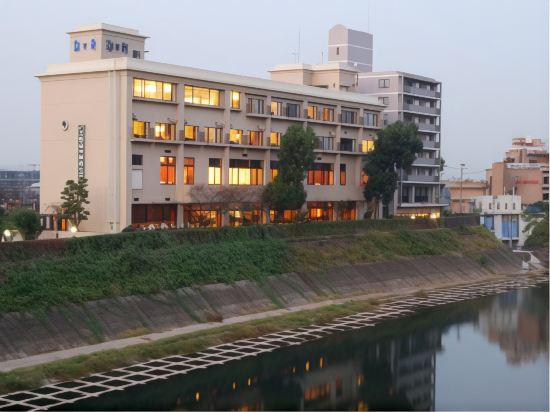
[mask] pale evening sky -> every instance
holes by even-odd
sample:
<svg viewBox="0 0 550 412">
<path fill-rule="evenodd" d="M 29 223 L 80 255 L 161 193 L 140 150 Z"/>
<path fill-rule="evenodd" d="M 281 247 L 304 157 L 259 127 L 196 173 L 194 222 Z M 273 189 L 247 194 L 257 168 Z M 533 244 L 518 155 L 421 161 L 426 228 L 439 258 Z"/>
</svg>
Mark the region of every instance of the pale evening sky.
<svg viewBox="0 0 550 412">
<path fill-rule="evenodd" d="M 0 2 L 0 56 L 3 98 L 0 104 L 0 168 L 39 163 L 40 125 L 39 105 L 40 87 L 35 75 L 45 71 L 47 64 L 68 61 L 69 44 L 66 32 L 80 25 L 101 22 L 134 28 L 151 38 L 146 43 L 149 60 L 267 78 L 267 70 L 277 64 L 293 62 L 298 45 L 298 32 L 301 32 L 301 63 L 320 63 L 322 51 L 326 57 L 328 29 L 338 23 L 357 30 L 370 31 L 374 36 L 374 71 L 399 70 L 435 78 L 443 82 L 442 115 L 442 155 L 448 165 L 456 167 L 461 162 L 468 164 L 467 177 L 483 177 L 485 173 L 475 173 L 502 159 L 504 151 L 514 136 L 541 137 L 548 141 L 549 115 L 549 2 L 545 0 L 504 1 L 500 0 L 415 0 L 325 1 L 259 0 L 233 1 L 95 0 L 91 1 L 57 0 L 44 1 L 4 0 Z M 444 177 L 457 176 L 457 169 L 447 168 Z"/>
</svg>

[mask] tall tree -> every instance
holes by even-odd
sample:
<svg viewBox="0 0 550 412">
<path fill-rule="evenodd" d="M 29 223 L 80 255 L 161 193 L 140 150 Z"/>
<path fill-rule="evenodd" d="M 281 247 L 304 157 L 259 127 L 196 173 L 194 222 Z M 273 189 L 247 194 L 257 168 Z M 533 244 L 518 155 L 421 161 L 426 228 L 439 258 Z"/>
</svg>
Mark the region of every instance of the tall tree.
<svg viewBox="0 0 550 412">
<path fill-rule="evenodd" d="M 365 156 L 364 172 L 368 176 L 368 180 L 364 190 L 364 195 L 367 201 L 375 200 L 381 201 L 386 207 L 393 198 L 397 186 L 398 176 L 398 171 L 401 169 L 409 173 L 417 154 L 421 151 L 423 146 L 421 141 L 417 135 L 417 126 L 411 123 L 406 123 L 398 121 L 389 125 L 380 131 L 377 139 L 374 144 L 374 149 Z"/>
<path fill-rule="evenodd" d="M 306 193 L 303 184 L 308 169 L 312 166 L 314 159 L 314 150 L 316 139 L 314 132 L 310 127 L 304 128 L 298 125 L 291 125 L 281 139 L 281 143 L 278 155 L 279 165 L 278 174 L 274 181 L 269 183 L 266 187 L 263 194 L 263 200 L 266 205 L 272 209 L 281 212 L 285 210 L 295 210 L 300 209 L 306 200 Z"/>
<path fill-rule="evenodd" d="M 76 182 L 73 180 L 67 180 L 65 187 L 61 193 L 61 198 L 63 201 L 61 207 L 63 215 L 70 219 L 77 228 L 83 220 L 87 220 L 90 212 L 85 209 L 85 205 L 91 203 L 87 200 L 88 196 L 87 183 L 88 182 L 86 178 L 81 178 Z"/>
</svg>

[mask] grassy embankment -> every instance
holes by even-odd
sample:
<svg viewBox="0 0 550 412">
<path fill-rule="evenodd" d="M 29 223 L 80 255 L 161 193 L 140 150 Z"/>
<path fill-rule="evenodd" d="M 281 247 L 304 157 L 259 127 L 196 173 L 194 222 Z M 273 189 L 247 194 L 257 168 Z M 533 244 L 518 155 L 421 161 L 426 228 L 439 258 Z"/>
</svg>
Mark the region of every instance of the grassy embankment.
<svg viewBox="0 0 550 412">
<path fill-rule="evenodd" d="M 128 233 L 57 241 L 49 243 L 11 244 L 0 247 L 0 313 L 41 309 L 57 305 L 128 295 L 153 293 L 192 285 L 235 281 L 244 279 L 259 280 L 265 276 L 294 271 L 301 272 L 324 270 L 339 265 L 460 252 L 469 253 L 501 246 L 484 229 L 476 227 L 461 229 L 417 229 L 432 226 L 433 222 L 417 222 L 405 220 L 391 220 L 273 226 L 255 226 L 239 228 L 206 229 Z M 333 236 L 326 242 L 318 239 L 324 236 Z"/>
</svg>

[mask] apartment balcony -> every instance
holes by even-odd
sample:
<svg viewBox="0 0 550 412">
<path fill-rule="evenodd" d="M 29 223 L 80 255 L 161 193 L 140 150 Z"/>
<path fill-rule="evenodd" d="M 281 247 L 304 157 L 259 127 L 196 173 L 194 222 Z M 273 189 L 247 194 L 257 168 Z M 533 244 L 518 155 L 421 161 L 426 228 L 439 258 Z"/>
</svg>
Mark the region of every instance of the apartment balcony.
<svg viewBox="0 0 550 412">
<path fill-rule="evenodd" d="M 252 117 L 260 117 L 265 118 L 269 116 L 270 114 L 270 108 L 266 105 L 264 105 L 260 106 L 247 104 L 246 107 L 246 115 Z"/>
<path fill-rule="evenodd" d="M 430 176 L 409 174 L 403 174 L 403 177 L 402 182 L 410 182 L 429 183 L 438 184 L 439 182 L 439 176 Z"/>
<path fill-rule="evenodd" d="M 408 93 L 416 95 L 434 98 L 439 98 L 441 97 L 441 93 L 436 91 L 430 90 L 428 90 L 424 88 L 420 88 L 412 86 L 409 86 L 405 85 L 403 89 L 404 93 Z"/>
<path fill-rule="evenodd" d="M 187 144 L 224 144 L 224 140 L 221 134 L 213 136 L 208 136 L 202 131 L 198 133 L 198 135 L 193 138 L 185 137 L 183 130 L 180 130 L 179 136 L 179 140 L 183 141 Z"/>
<path fill-rule="evenodd" d="M 358 116 L 358 115 L 355 116 L 351 119 L 346 119 L 341 113 L 339 114 L 338 115 L 338 122 L 342 124 L 342 126 L 362 127 L 363 125 L 363 118 Z"/>
<path fill-rule="evenodd" d="M 239 139 L 234 140 L 230 140 L 230 138 L 228 134 L 227 133 L 225 143 L 231 145 L 239 146 L 258 147 L 264 147 L 263 143 L 260 139 L 254 138 L 247 134 L 243 134 Z"/>
<path fill-rule="evenodd" d="M 440 147 L 440 142 L 424 140 L 422 140 L 424 150 L 425 149 L 439 149 Z"/>
<path fill-rule="evenodd" d="M 403 111 L 407 111 L 429 115 L 439 116 L 441 112 L 439 108 L 433 107 L 429 107 L 411 104 L 405 103 L 403 103 Z"/>
<path fill-rule="evenodd" d="M 316 113 L 312 116 L 308 114 L 308 110 L 307 108 L 303 110 L 303 116 L 308 122 L 312 122 L 328 124 L 334 124 L 335 122 L 335 118 L 334 111 L 330 114 L 324 114 L 322 110 L 324 108 L 320 107 L 319 107 Z"/>
<path fill-rule="evenodd" d="M 419 131 L 435 132 L 439 132 L 440 130 L 440 126 L 438 125 L 427 123 L 420 123 L 412 122 L 417 125 Z"/>
<path fill-rule="evenodd" d="M 440 158 L 416 158 L 413 163 L 413 166 L 439 166 L 441 161 Z"/>
</svg>

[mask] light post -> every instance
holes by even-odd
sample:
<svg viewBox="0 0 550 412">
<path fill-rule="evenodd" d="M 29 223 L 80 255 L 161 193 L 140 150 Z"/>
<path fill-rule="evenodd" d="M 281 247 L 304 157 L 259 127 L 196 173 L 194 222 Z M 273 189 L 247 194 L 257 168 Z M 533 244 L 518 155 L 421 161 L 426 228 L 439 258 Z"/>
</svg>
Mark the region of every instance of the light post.
<svg viewBox="0 0 550 412">
<path fill-rule="evenodd" d="M 465 164 L 461 162 L 460 167 L 460 210 L 460 214 L 462 214 L 463 210 L 463 169 L 465 168 Z"/>
</svg>

